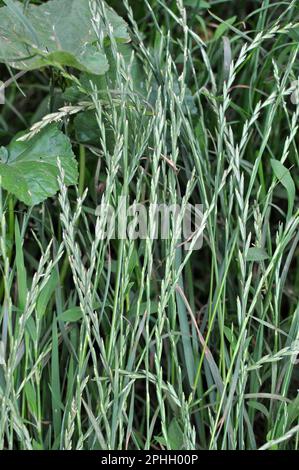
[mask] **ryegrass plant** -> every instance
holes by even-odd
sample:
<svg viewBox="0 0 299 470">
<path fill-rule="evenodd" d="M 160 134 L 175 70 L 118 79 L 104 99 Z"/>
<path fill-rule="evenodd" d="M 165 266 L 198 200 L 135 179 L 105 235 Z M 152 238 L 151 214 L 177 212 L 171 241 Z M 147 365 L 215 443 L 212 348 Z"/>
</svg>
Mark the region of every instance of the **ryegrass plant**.
<svg viewBox="0 0 299 470">
<path fill-rule="evenodd" d="M 253 2 L 249 13 L 236 6 L 243 2 L 208 2 L 212 11 L 196 10 L 195 2 L 147 1 L 134 12 L 134 3 L 124 0 L 120 12 L 128 20 L 134 51 L 128 61 L 124 58 L 109 23 L 103 1 L 91 1 L 92 23 L 100 47 L 104 45 L 103 24 L 108 32 L 115 77 L 106 74 L 104 88 L 91 78 L 85 82 L 61 66 L 60 77 L 81 96 L 77 104 L 66 101 L 33 119 L 31 132 L 23 138 L 28 140 L 51 122 L 61 121 L 80 157 L 80 188 L 68 188 L 64 183 L 64 172 L 60 165 L 59 196 L 31 209 L 12 200 L 4 191 L 0 198 L 2 294 L 0 358 L 0 447 L 12 449 L 297 449 L 299 434 L 298 369 L 295 362 L 299 349 L 298 183 L 299 179 L 297 141 L 299 105 L 292 102 L 298 71 L 298 2 Z M 182 218 L 188 202 L 204 204 L 202 225 L 190 241 L 189 251 L 176 238 L 178 227 L 173 220 L 170 239 L 110 240 L 99 237 L 106 219 L 97 217 L 96 207 L 110 203 L 119 212 L 118 200 L 121 195 L 126 205 L 150 203 L 180 204 Z M 89 117 L 92 112 L 97 128 L 97 142 L 83 143 L 73 131 L 73 114 Z M 4 130 L 18 92 L 15 86 L 3 110 L 1 121 Z M 220 20 L 223 4 L 237 20 Z M 148 223 L 150 234 L 157 228 L 155 216 L 150 210 Z M 201 250 L 193 250 L 200 235 L 204 240 Z M 140 84 L 133 76 L 138 61 Z"/>
</svg>

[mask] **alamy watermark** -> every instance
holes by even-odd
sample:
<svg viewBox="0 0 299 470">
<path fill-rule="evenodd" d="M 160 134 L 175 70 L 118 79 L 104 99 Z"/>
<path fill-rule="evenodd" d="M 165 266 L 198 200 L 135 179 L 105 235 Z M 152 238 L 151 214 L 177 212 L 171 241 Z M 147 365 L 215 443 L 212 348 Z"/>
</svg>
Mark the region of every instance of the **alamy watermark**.
<svg viewBox="0 0 299 470">
<path fill-rule="evenodd" d="M 291 102 L 296 105 L 299 104 L 299 82 L 298 80 L 291 82 L 291 87 L 293 90 L 292 94 L 291 95 Z"/>
<path fill-rule="evenodd" d="M 291 349 L 292 354 L 291 355 L 291 363 L 294 365 L 298 365 L 299 363 L 299 338 L 292 342 Z"/>
<path fill-rule="evenodd" d="M 98 218 L 97 235 L 100 239 L 127 239 L 134 240 L 138 239 L 143 240 L 147 239 L 154 240 L 158 239 L 167 240 L 171 240 L 178 244 L 181 244 L 187 250 L 197 250 L 202 247 L 204 226 L 203 217 L 203 204 L 197 204 L 194 205 L 187 203 L 181 205 L 177 204 L 168 205 L 164 203 L 158 204 L 150 203 L 148 204 L 134 203 L 128 206 L 126 197 L 120 196 L 117 201 L 116 208 L 109 204 L 103 203 L 98 206 L 96 210 L 96 214 Z"/>
<path fill-rule="evenodd" d="M 0 105 L 6 104 L 5 103 L 5 86 L 4 82 L 0 81 Z"/>
</svg>

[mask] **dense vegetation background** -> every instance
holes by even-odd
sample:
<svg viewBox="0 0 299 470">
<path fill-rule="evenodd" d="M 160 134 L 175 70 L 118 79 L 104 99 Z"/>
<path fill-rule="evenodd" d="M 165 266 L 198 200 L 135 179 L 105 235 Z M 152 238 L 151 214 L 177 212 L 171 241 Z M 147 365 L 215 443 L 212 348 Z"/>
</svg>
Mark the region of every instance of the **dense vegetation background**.
<svg viewBox="0 0 299 470">
<path fill-rule="evenodd" d="M 82 57 L 78 51 L 84 17 L 66 4 L 77 0 L 60 0 L 60 7 L 40 29 L 30 8 L 45 1 L 0 1 L 0 35 L 1 81 L 16 77 L 21 68 L 27 71 L 7 87 L 0 117 L 2 195 L 0 201 L 1 232 L 0 339 L 0 448 L 21 449 L 297 449 L 299 434 L 298 377 L 299 327 L 298 189 L 299 183 L 298 133 L 299 100 L 296 82 L 298 78 L 299 1 L 164 0 L 107 2 L 128 23 L 115 26 L 103 1 L 82 2 L 94 36 Z M 156 202 L 204 204 L 202 249 L 188 252 L 173 236 L 168 240 L 100 240 L 95 210 L 103 200 L 117 207 L 117 196 L 125 196 L 127 204 Z M 50 55 L 46 42 L 53 32 L 54 49 L 67 46 L 71 56 Z M 60 21 L 64 23 L 65 37 L 55 36 Z M 57 162 L 67 145 L 60 171 Z M 39 153 L 52 159 L 48 168 Z M 24 131 L 28 139 L 14 141 Z"/>
</svg>

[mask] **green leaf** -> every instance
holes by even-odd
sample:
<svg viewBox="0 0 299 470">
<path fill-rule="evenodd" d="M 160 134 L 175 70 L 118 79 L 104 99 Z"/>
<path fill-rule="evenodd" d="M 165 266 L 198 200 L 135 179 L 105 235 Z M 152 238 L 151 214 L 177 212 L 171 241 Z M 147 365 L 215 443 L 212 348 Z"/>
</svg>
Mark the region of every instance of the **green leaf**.
<svg viewBox="0 0 299 470">
<path fill-rule="evenodd" d="M 100 135 L 99 130 L 99 126 L 96 117 L 95 110 L 87 110 L 76 115 L 74 119 L 74 127 L 76 135 L 77 140 L 82 143 L 97 144 L 99 141 Z M 113 134 L 110 132 L 108 128 L 106 133 Z M 112 134 L 110 138 L 112 139 Z"/>
<path fill-rule="evenodd" d="M 223 329 L 225 336 L 229 342 L 233 347 L 234 348 L 236 344 L 236 339 L 232 330 L 232 329 L 226 326 L 223 326 Z"/>
<path fill-rule="evenodd" d="M 27 401 L 27 403 L 31 413 L 36 417 L 38 416 L 38 412 L 37 399 L 35 390 L 33 386 L 30 382 L 27 382 L 24 387 L 25 394 Z"/>
<path fill-rule="evenodd" d="M 102 99 L 108 97 L 103 91 L 109 88 L 113 90 L 115 97 L 119 99 L 120 89 L 118 94 L 117 89 L 118 85 L 117 80 L 117 66 L 114 55 L 110 46 L 107 46 L 103 49 L 107 58 L 109 66 L 109 70 L 104 77 L 102 76 L 94 76 L 88 73 L 83 73 L 80 78 L 81 86 L 86 90 L 92 92 L 91 82 L 95 85 L 100 92 L 100 98 Z M 145 94 L 145 86 L 146 78 L 143 70 L 135 55 L 132 61 L 133 48 L 128 44 L 117 44 L 117 52 L 122 58 L 125 69 L 133 83 L 133 88 L 135 93 L 139 93 L 141 96 Z"/>
<path fill-rule="evenodd" d="M 287 192 L 288 202 L 288 207 L 287 220 L 289 220 L 292 215 L 293 211 L 295 196 L 296 191 L 294 182 L 291 175 L 289 170 L 279 161 L 271 158 L 271 165 L 273 170 L 276 177 L 285 188 Z"/>
<path fill-rule="evenodd" d="M 31 316 L 27 319 L 26 326 L 26 330 L 30 336 L 33 342 L 35 342 L 37 339 L 37 331 L 35 319 Z"/>
<path fill-rule="evenodd" d="M 184 435 L 180 426 L 178 422 L 175 418 L 173 418 L 170 424 L 168 431 L 168 436 L 172 451 L 173 450 L 180 450 L 184 448 Z"/>
<path fill-rule="evenodd" d="M 140 317 L 141 315 L 142 317 L 147 310 L 147 314 L 152 314 L 150 315 L 157 313 L 158 309 L 158 302 L 156 301 L 151 301 L 150 304 L 150 308 L 148 312 L 148 307 L 147 302 L 143 302 L 140 304 L 139 313 Z M 134 316 L 137 314 L 137 304 L 133 304 L 135 305 L 132 305 L 130 313 L 133 317 Z"/>
<path fill-rule="evenodd" d="M 214 37 L 215 40 L 218 39 L 226 33 L 226 32 L 229 28 L 229 26 L 234 24 L 236 20 L 237 17 L 235 16 L 232 17 L 226 20 L 218 26 L 215 32 Z"/>
<path fill-rule="evenodd" d="M 99 100 L 108 100 L 108 89 L 113 90 L 112 96 L 117 100 L 122 101 L 126 98 L 120 96 L 120 91 L 117 90 L 116 67 L 116 62 L 110 47 L 105 47 L 105 53 L 108 59 L 109 71 L 102 76 L 97 76 L 93 74 L 82 73 L 80 79 L 81 87 L 89 94 L 93 93 L 93 89 L 91 83 L 97 88 Z M 130 75 L 132 81 L 134 92 L 141 97 L 145 95 L 145 75 L 138 61 L 135 57 L 132 62 L 132 56 L 133 50 L 129 44 L 118 44 L 117 49 L 123 60 L 124 66 Z M 79 142 L 96 144 L 99 140 L 99 129 L 95 111 L 93 110 L 80 113 L 74 118 L 74 124 L 77 138 Z M 83 93 L 80 96 L 74 87 L 69 87 L 64 94 L 64 98 L 69 101 L 76 103 L 79 101 L 84 101 L 86 98 Z M 107 136 L 108 146 L 113 144 L 113 134 L 107 125 Z"/>
<path fill-rule="evenodd" d="M 184 6 L 188 6 L 192 8 L 201 9 L 206 9 L 211 7 L 211 6 L 207 1 L 203 0 L 184 0 Z"/>
<path fill-rule="evenodd" d="M 92 16 L 88 1 L 76 0 L 51 0 L 39 6 L 30 4 L 24 13 L 22 2 L 6 0 L 7 6 L 0 9 L 0 61 L 8 63 L 13 67 L 22 70 L 31 70 L 50 65 L 55 66 L 70 66 L 86 72 L 97 74 L 104 74 L 109 67 L 105 52 L 99 49 L 97 42 L 97 37 L 92 25 Z M 116 14 L 110 7 L 106 6 L 107 17 L 112 28 L 115 39 L 125 42 L 129 41 L 126 22 Z M 108 35 L 104 25 L 100 25 L 104 37 Z"/>
<path fill-rule="evenodd" d="M 73 307 L 65 311 L 58 316 L 58 320 L 60 321 L 67 322 L 74 322 L 79 321 L 82 317 L 82 311 L 80 307 Z"/>
<path fill-rule="evenodd" d="M 263 248 L 251 247 L 248 249 L 247 258 L 246 256 L 247 261 L 261 262 L 269 258 L 268 254 L 266 252 Z"/>
<path fill-rule="evenodd" d="M 58 189 L 58 183 L 57 179 L 59 171 L 57 164 L 58 157 L 65 172 L 65 184 L 71 185 L 76 183 L 78 176 L 77 163 L 74 155 L 72 151 L 70 140 L 58 129 L 56 125 L 50 125 L 44 129 L 30 140 L 25 142 L 16 140 L 20 137 L 20 134 L 13 139 L 7 148 L 0 148 L 0 166 L 1 186 L 9 192 L 13 194 L 21 201 L 30 206 L 38 204 L 56 193 Z"/>
</svg>

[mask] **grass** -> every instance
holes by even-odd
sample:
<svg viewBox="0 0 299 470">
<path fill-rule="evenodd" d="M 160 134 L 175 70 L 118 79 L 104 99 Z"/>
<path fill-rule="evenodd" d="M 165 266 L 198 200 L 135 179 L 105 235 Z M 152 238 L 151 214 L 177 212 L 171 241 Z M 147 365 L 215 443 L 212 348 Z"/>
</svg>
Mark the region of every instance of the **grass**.
<svg viewBox="0 0 299 470">
<path fill-rule="evenodd" d="M 299 447 L 298 365 L 299 337 L 298 188 L 299 184 L 298 129 L 299 104 L 293 99 L 298 72 L 299 11 L 297 2 L 240 2 L 146 1 L 139 5 L 126 1 L 109 3 L 128 21 L 134 53 L 129 61 L 123 59 L 110 29 L 109 34 L 115 76 L 107 74 L 102 91 L 96 82 L 83 83 L 73 71 L 62 69 L 52 73 L 51 84 L 49 69 L 30 73 L 18 84 L 33 100 L 25 99 L 15 84 L 10 87 L 1 114 L 1 138 L 5 144 L 18 130 L 36 123 L 35 131 L 56 117 L 50 114 L 65 106 L 58 117 L 78 156 L 80 174 L 78 188 L 65 188 L 63 170 L 59 175 L 60 194 L 40 205 L 29 209 L 2 190 L 0 202 L 1 237 L 0 244 L 2 280 L 0 326 L 0 448 L 5 449 L 258 449 L 287 450 Z M 94 215 L 98 205 L 105 202 L 117 208 L 118 197 L 122 195 L 127 203 L 204 204 L 202 228 L 191 241 L 192 248 L 202 232 L 204 241 L 201 250 L 186 250 L 175 238 L 177 227 L 173 222 L 169 240 L 103 240 L 100 236 L 101 221 Z M 102 45 L 101 22 L 108 23 L 103 2 L 92 2 L 93 26 Z M 81 93 L 81 109 L 61 96 L 61 86 Z M 97 138 L 91 143 L 79 137 L 84 125 L 89 126 L 92 112 Z M 149 212 L 149 228 L 154 229 L 155 217 Z"/>
</svg>

